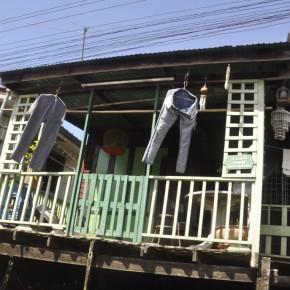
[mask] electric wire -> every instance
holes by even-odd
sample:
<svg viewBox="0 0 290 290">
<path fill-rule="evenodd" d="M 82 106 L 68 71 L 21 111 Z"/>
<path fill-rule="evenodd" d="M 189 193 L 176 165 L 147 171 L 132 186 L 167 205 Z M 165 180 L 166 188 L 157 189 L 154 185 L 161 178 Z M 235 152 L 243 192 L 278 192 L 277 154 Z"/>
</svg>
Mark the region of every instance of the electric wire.
<svg viewBox="0 0 290 290">
<path fill-rule="evenodd" d="M 137 23 L 131 25 L 124 26 L 116 30 L 107 30 L 90 35 L 87 39 L 86 57 L 90 58 L 133 50 L 160 45 L 165 45 L 217 35 L 245 31 L 283 24 L 290 18 L 290 5 L 287 6 L 287 1 L 276 1 L 268 0 L 256 2 L 251 5 L 247 4 L 241 5 L 232 11 L 227 9 L 214 9 L 205 15 L 202 12 L 164 18 L 153 21 Z M 69 61 L 80 60 L 75 56 L 80 52 L 79 43 L 79 39 L 73 38 L 73 44 L 71 39 L 55 44 L 59 47 L 50 50 L 43 46 L 40 46 L 32 53 L 21 54 L 15 50 L 12 57 L 3 57 L 10 54 L 0 55 L 0 59 L 1 69 L 20 65 L 35 65 L 44 64 L 48 62 L 53 63 L 64 61 Z M 19 54 L 19 59 L 15 59 L 15 54 Z M 136 30 L 141 32 L 133 33 L 127 33 Z M 141 30 L 147 28 L 147 32 Z M 156 26 L 156 30 L 151 28 Z"/>
<path fill-rule="evenodd" d="M 200 15 L 196 14 L 185 16 L 183 15 L 180 20 L 180 18 L 176 18 L 172 19 L 172 18 L 159 21 L 151 24 L 146 22 L 138 25 L 135 25 L 131 27 L 126 26 L 121 29 L 120 29 L 113 31 L 100 31 L 99 33 L 88 36 L 87 39 L 88 40 L 95 38 L 99 38 L 103 36 L 107 36 L 112 34 L 119 33 L 126 31 L 135 30 L 147 27 L 150 27 L 158 25 L 162 25 L 182 20 L 183 21 L 189 20 L 189 19 L 194 17 L 196 18 Z M 47 45 L 41 45 L 32 48 L 30 47 L 26 49 L 22 49 L 17 51 L 10 50 L 12 49 L 7 50 L 6 49 L 7 53 L 2 53 L 1 52 L 0 57 L 4 57 L 8 54 L 22 54 L 26 51 L 32 52 L 33 51 L 44 48 L 47 48 Z M 80 40 L 76 38 L 71 39 L 70 37 L 70 39 L 66 41 L 56 42 L 54 43 L 54 47 L 65 44 L 71 43 Z M 71 49 L 71 46 L 67 47 Z M 246 8 L 249 9 L 253 9 L 251 8 Z M 66 47 L 61 47 L 64 48 Z"/>
</svg>

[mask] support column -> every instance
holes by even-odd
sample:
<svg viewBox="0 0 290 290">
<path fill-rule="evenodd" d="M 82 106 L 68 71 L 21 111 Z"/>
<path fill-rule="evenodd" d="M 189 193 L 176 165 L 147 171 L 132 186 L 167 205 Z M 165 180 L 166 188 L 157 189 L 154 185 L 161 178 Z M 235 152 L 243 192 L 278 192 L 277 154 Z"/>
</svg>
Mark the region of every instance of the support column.
<svg viewBox="0 0 290 290">
<path fill-rule="evenodd" d="M 154 102 L 154 111 L 152 119 L 151 130 L 150 138 L 152 136 L 155 126 L 156 123 L 157 113 L 158 102 L 159 94 L 160 87 L 158 85 L 156 88 Z M 146 175 L 147 179 L 150 173 L 151 164 L 150 166 L 150 164 L 147 164 L 146 169 Z"/>
<path fill-rule="evenodd" d="M 88 253 L 86 269 L 85 276 L 84 285 L 83 290 L 89 290 L 90 288 L 92 272 L 92 268 L 94 257 L 94 252 L 95 248 L 96 240 L 92 240 L 90 243 L 89 251 Z"/>
<path fill-rule="evenodd" d="M 259 276 L 257 279 L 256 286 L 256 290 L 269 290 L 270 288 L 270 278 L 271 262 L 271 258 L 269 257 L 262 257 L 261 260 L 261 264 Z"/>
<path fill-rule="evenodd" d="M 92 113 L 94 97 L 95 92 L 93 89 L 90 94 L 88 108 L 86 115 L 84 127 L 84 134 L 83 139 L 81 143 L 76 170 L 76 174 L 75 177 L 72 191 L 71 202 L 68 215 L 68 221 L 66 231 L 66 235 L 68 235 L 72 234 L 73 230 L 74 219 L 76 211 L 77 205 L 78 195 L 79 191 L 79 187 L 81 179 L 81 171 L 86 145 L 87 143 L 88 131 L 90 124 Z"/>
<path fill-rule="evenodd" d="M 142 240 L 142 234 L 144 223 L 145 214 L 148 191 L 148 183 L 149 183 L 148 179 L 150 172 L 151 165 L 147 164 L 146 169 L 146 174 L 144 178 L 142 189 L 142 195 L 140 201 L 139 213 L 138 222 L 138 229 L 136 233 L 134 238 L 134 242 L 141 242 Z M 150 136 L 152 136 L 154 129 L 156 121 L 157 116 L 157 112 L 159 93 L 160 88 L 158 85 L 156 88 L 154 102 L 154 111 L 152 119 L 151 129 L 151 133 Z"/>
<path fill-rule="evenodd" d="M 7 288 L 10 276 L 11 273 L 13 268 L 14 262 L 14 258 L 15 257 L 11 256 L 10 255 L 7 267 L 5 273 L 0 290 L 6 290 Z"/>
</svg>

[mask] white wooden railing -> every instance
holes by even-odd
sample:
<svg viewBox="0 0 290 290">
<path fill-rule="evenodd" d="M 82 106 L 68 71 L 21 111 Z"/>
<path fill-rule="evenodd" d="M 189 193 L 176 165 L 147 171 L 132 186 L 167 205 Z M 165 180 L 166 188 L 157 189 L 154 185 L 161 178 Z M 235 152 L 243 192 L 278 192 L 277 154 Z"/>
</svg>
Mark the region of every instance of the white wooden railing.
<svg viewBox="0 0 290 290">
<path fill-rule="evenodd" d="M 232 244 L 250 245 L 252 238 L 250 235 L 254 235 L 253 229 L 250 230 L 251 224 L 250 215 L 251 205 L 251 197 L 254 187 L 254 179 L 237 179 L 209 177 L 191 177 L 169 176 L 149 176 L 149 193 L 147 217 L 147 226 L 142 235 L 145 242 L 158 243 L 174 243 L 180 245 L 190 245 L 208 241 L 212 242 Z M 259 207 L 255 210 L 261 210 Z"/>
<path fill-rule="evenodd" d="M 71 190 L 75 173 L 71 172 L 26 172 L 18 173 L 0 172 L 0 223 L 2 224 L 26 225 L 35 226 L 46 226 L 58 229 L 63 229 L 65 226 L 68 209 L 68 205 L 70 201 Z"/>
</svg>

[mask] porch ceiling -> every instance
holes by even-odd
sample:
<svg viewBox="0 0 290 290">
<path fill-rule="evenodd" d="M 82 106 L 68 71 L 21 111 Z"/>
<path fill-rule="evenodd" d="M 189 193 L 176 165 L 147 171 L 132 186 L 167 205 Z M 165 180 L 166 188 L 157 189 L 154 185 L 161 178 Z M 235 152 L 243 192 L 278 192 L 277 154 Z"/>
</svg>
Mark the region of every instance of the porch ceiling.
<svg viewBox="0 0 290 290">
<path fill-rule="evenodd" d="M 140 79 L 173 77 L 174 81 L 161 84 L 159 103 L 160 108 L 167 89 L 182 86 L 185 74 L 190 70 L 189 90 L 198 96 L 206 76 L 209 90 L 207 108 L 225 108 L 226 94 L 223 88 L 226 66 L 231 62 L 231 79 L 253 79 L 257 78 L 270 79 L 289 79 L 290 57 L 290 43 L 277 43 L 275 44 L 265 44 L 231 47 L 226 47 L 148 54 L 91 60 L 87 61 L 24 69 L 0 73 L 3 84 L 19 94 L 30 94 L 55 93 L 57 88 L 62 84 L 60 95 L 69 109 L 86 108 L 91 88 L 83 88 L 82 84 L 99 82 L 133 80 Z M 105 104 L 124 101 L 147 100 L 154 98 L 157 84 L 127 84 L 97 87 L 94 105 Z M 127 114 L 126 116 L 118 115 L 113 115 L 98 116 L 93 123 L 103 126 L 105 121 L 109 126 L 122 123 L 124 127 L 147 122 L 148 116 Z M 141 103 L 121 105 L 112 105 L 96 109 L 104 110 L 135 109 L 153 109 L 153 100 Z M 78 124 L 83 124 L 84 115 L 68 114 L 68 119 Z"/>
</svg>

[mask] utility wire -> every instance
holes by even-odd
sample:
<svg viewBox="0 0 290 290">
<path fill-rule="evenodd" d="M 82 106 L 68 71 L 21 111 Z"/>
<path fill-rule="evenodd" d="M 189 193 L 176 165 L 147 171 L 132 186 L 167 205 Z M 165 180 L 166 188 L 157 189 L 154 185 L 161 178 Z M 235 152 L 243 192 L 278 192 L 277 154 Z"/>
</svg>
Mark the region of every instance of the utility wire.
<svg viewBox="0 0 290 290">
<path fill-rule="evenodd" d="M 110 33 L 106 33 L 93 35 L 89 36 L 88 38 L 92 39 L 96 37 L 99 38 L 102 36 L 103 36 L 120 32 L 122 32 L 130 30 L 131 29 L 126 27 L 121 30 L 114 31 Z M 79 39 L 73 39 L 65 42 L 55 43 L 53 44 L 56 46 L 60 44 L 70 43 Z M 146 23 L 145 23 L 143 27 L 148 27 L 148 25 L 151 26 L 150 24 Z M 141 28 L 137 26 L 132 28 L 134 30 L 139 28 Z M 18 51 L 9 51 L 14 54 Z M 174 21 L 171 19 L 169 19 L 169 22 L 171 23 Z M 215 21 L 213 23 L 216 27 L 217 22 Z M 1 58 L 2 57 L 6 54 L 0 54 Z M 138 36 L 138 34 L 136 35 L 133 34 L 132 37 Z M 182 29 L 187 27 L 181 26 L 181 30 Z M 227 22 L 223 21 L 222 23 L 228 24 Z M 114 40 L 114 38 L 109 38 L 109 40 Z M 47 48 L 46 44 L 45 46 L 41 46 L 44 48 Z M 186 17 L 182 16 L 182 20 L 184 20 L 184 18 Z M 232 19 L 236 19 L 236 17 L 231 17 Z M 247 18 L 246 21 L 250 20 L 251 19 Z M 208 24 L 209 22 L 207 19 L 206 23 Z M 17 52 L 23 52 L 23 50 L 21 50 Z M 265 11 L 262 14 L 264 17 Z M 204 28 L 203 23 L 201 23 L 201 24 Z M 122 39 L 124 39 L 124 36 L 122 36 Z M 105 39 L 100 40 L 103 42 L 104 40 Z M 280 14 L 280 11 L 277 12 Z M 27 51 L 31 51 L 30 49 Z M 281 18 L 283 16 L 282 14 Z M 151 32 L 153 31 L 151 30 L 150 30 Z M 167 30 L 166 30 L 167 32 L 169 31 Z M 59 49 L 58 47 L 57 51 Z M 153 25 L 155 25 L 154 23 Z M 66 48 L 65 46 L 64 48 Z M 271 11 L 272 13 L 272 10 Z M 141 27 L 142 29 L 142 26 Z M 195 27 L 196 29 L 196 26 Z"/>
<path fill-rule="evenodd" d="M 65 15 L 66 20 L 68 18 L 94 13 L 98 11 L 102 11 L 114 8 L 131 5 L 146 1 L 147 0 L 137 0 L 135 1 L 134 1 L 118 4 L 113 5 L 101 8 L 93 9 L 81 12 L 68 15 Z M 0 33 L 4 33 L 22 29 L 30 27 L 39 25 L 40 24 L 48 23 L 54 21 L 63 20 L 63 17 L 65 16 L 61 16 L 53 18 L 37 22 L 10 28 L 6 29 L 0 30 Z M 105 0 L 100 0 L 103 1 Z"/>
<path fill-rule="evenodd" d="M 203 24 L 199 19 L 197 24 L 193 22 L 182 25 L 177 25 L 164 29 L 164 27 L 153 30 L 150 27 L 149 31 L 140 33 L 123 35 L 114 38 L 100 39 L 97 45 L 92 45 L 87 47 L 86 52 L 91 52 L 86 56 L 92 57 L 130 50 L 163 44 L 167 45 L 176 41 L 186 41 L 187 35 L 192 39 L 209 36 L 216 35 L 227 32 L 234 32 L 241 28 L 248 27 L 248 30 L 257 29 L 257 26 L 264 27 L 270 24 L 281 25 L 282 21 L 290 17 L 290 7 L 275 5 L 276 9 L 268 9 L 274 6 L 273 1 L 259 1 L 258 3 L 269 4 L 267 9 L 261 9 L 257 11 L 247 7 L 250 5 L 244 5 L 243 14 L 236 10 L 232 11 L 232 15 L 235 11 L 237 15 L 230 16 L 224 18 L 225 12 L 221 11 L 215 15 L 222 17 L 219 19 L 206 19 Z M 79 46 L 70 45 L 62 48 L 64 52 L 60 51 L 56 54 L 53 50 L 38 52 L 44 56 L 37 58 L 35 54 L 32 54 L 32 58 L 28 53 L 21 61 L 21 64 L 39 64 L 56 57 L 57 58 L 54 62 L 65 60 L 75 60 L 74 56 L 76 52 L 74 48 L 78 47 L 77 51 L 79 54 Z M 10 59 L 6 59 L 2 66 L 8 67 L 18 63 L 13 57 L 14 62 L 9 62 Z M 175 17 L 174 21 L 177 23 L 183 21 Z M 279 2 L 284 5 L 285 1 L 275 1 L 275 3 Z M 199 15 L 200 19 L 207 17 Z M 158 28 L 162 24 L 155 24 Z M 187 20 L 191 20 L 190 16 Z M 98 51 L 97 55 L 94 51 Z"/>
<path fill-rule="evenodd" d="M 243 4 L 254 1 L 252 0 L 241 0 L 237 1 L 233 1 L 220 3 L 213 5 L 202 6 L 191 9 L 185 9 L 156 14 L 152 15 L 148 15 L 143 17 L 133 18 L 124 20 L 109 22 L 110 23 L 99 24 L 94 26 L 90 26 L 90 28 L 96 27 L 100 28 L 101 27 L 114 25 L 118 25 L 122 23 L 126 23 L 138 20 L 150 19 L 151 18 L 163 16 L 165 15 L 176 14 L 184 12 L 195 11 L 209 8 L 213 8 L 217 7 L 222 6 L 226 9 L 225 5 L 239 3 L 243 3 Z M 25 39 L 20 40 L 1 44 L 1 48 L 8 45 L 8 46 L 12 44 L 15 45 L 15 43 L 21 43 L 21 44 L 23 48 L 23 44 L 32 40 L 38 40 L 40 39 L 53 37 L 56 35 L 65 34 L 75 32 L 79 32 L 83 30 L 81 29 L 77 29 L 69 31 L 43 35 L 41 36 Z M 52 39 L 52 41 L 59 40 L 59 38 L 57 39 Z M 265 3 L 270 1 L 269 0 L 267 1 L 261 1 Z M 248 4 L 245 5 L 251 5 L 250 3 Z M 254 5 L 258 4 L 255 3 Z M 36 43 L 38 42 L 33 42 Z"/>
<path fill-rule="evenodd" d="M 21 21 L 35 17 L 46 15 L 62 11 L 67 11 L 68 9 L 77 8 L 91 4 L 93 4 L 106 1 L 106 0 L 97 0 L 92 1 L 86 0 L 80 0 L 78 1 L 77 1 L 52 7 L 50 8 L 39 10 L 32 12 L 27 13 L 12 17 L 7 18 L 0 20 L 0 24 L 5 25 L 3 24 L 8 24 L 16 22 Z"/>
<path fill-rule="evenodd" d="M 189 15 L 184 15 L 177 17 L 167 18 L 155 21 L 151 23 L 145 22 L 138 24 L 123 27 L 119 29 L 111 31 L 107 30 L 100 31 L 96 34 L 92 34 L 88 37 L 89 39 L 98 38 L 105 36 L 124 32 L 125 31 L 136 30 L 140 29 L 154 26 L 159 25 L 164 25 L 169 23 L 171 24 L 178 21 L 184 21 L 204 17 L 204 13 L 196 13 Z M 53 48 L 54 47 L 78 41 L 79 37 L 75 38 L 68 37 L 68 41 L 63 41 L 63 38 L 57 38 L 62 41 L 55 42 L 56 38 L 53 42 L 47 41 L 42 45 L 34 46 L 33 48 L 29 47 L 25 49 L 21 45 L 21 49 L 17 51 L 9 49 L 3 50 L 0 56 L 1 57 L 8 55 L 22 54 L 27 51 L 30 52 L 42 49 L 42 48 L 47 49 L 47 44 L 53 44 Z M 213 15 L 217 15 L 221 12 L 218 10 L 216 11 L 210 11 L 206 17 Z M 251 6 L 247 5 L 245 10 L 250 10 L 254 9 Z M 235 14 L 241 10 L 239 6 L 235 9 Z M 230 13 L 232 14 L 231 10 L 227 9 L 224 13 Z M 278 6 L 279 9 L 285 9 L 285 7 Z M 274 5 L 277 6 L 277 4 Z M 245 6 L 240 6 L 243 7 Z"/>
</svg>

